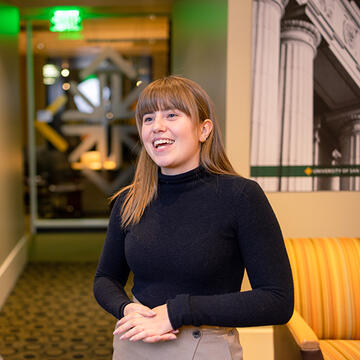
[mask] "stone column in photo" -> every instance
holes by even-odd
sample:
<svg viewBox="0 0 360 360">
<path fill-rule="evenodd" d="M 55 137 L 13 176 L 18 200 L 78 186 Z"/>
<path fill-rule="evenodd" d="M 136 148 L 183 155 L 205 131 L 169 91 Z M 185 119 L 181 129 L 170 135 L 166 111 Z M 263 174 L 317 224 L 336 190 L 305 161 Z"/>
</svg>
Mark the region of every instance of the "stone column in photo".
<svg viewBox="0 0 360 360">
<path fill-rule="evenodd" d="M 314 166 L 332 166 L 336 167 L 340 165 L 341 157 L 340 150 L 337 139 L 335 138 L 330 130 L 330 126 L 329 116 L 322 115 L 314 119 Z M 320 191 L 325 190 L 336 191 L 340 190 L 340 176 L 320 176 L 318 177 L 314 177 L 313 188 L 314 191 Z M 333 133 L 337 133 L 336 129 Z"/>
<path fill-rule="evenodd" d="M 360 165 L 360 110 L 349 115 L 348 123 L 344 127 L 341 132 L 340 139 L 341 161 L 341 165 Z M 356 191 L 360 191 L 360 176 L 350 176 L 348 177 L 341 177 L 340 184 L 340 190 Z"/>
<path fill-rule="evenodd" d="M 282 22 L 281 33 L 279 100 L 280 117 L 282 125 L 280 159 L 282 166 L 292 166 L 313 165 L 313 91 L 313 60 L 316 54 L 316 49 L 320 42 L 321 37 L 315 26 L 308 22 L 300 20 L 286 20 Z M 312 178 L 298 177 L 282 177 L 280 180 L 280 187 L 281 191 L 313 191 Z"/>
<path fill-rule="evenodd" d="M 280 28 L 281 18 L 288 0 L 253 0 L 252 58 L 252 115 L 251 148 L 251 166 L 279 166 L 280 135 L 281 131 L 278 110 L 278 89 L 279 67 L 280 39 Z M 263 178 L 255 178 L 263 187 L 266 191 L 279 191 L 279 178 Z"/>
</svg>

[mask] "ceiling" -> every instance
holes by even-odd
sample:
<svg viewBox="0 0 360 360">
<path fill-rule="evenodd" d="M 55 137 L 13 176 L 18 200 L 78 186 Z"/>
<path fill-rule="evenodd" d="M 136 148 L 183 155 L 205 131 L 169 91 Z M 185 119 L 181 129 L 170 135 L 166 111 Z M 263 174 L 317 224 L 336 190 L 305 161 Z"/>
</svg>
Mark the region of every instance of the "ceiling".
<svg viewBox="0 0 360 360">
<path fill-rule="evenodd" d="M 68 5 L 75 6 L 127 6 L 131 7 L 136 6 L 148 7 L 159 6 L 164 6 L 168 4 L 171 4 L 172 0 L 7 0 L 6 2 L 10 4 L 20 7 L 37 7 L 60 6 L 64 6 Z"/>
<path fill-rule="evenodd" d="M 7 0 L 8 3 L 19 7 L 22 21 L 22 30 L 19 37 L 20 52 L 25 55 L 26 49 L 26 43 L 25 20 L 31 20 L 33 29 L 33 52 L 38 55 L 51 56 L 56 55 L 69 56 L 93 53 L 106 46 L 110 46 L 124 54 L 131 55 L 166 53 L 168 49 L 169 31 L 169 16 L 171 12 L 172 0 L 62 0 Z M 82 6 L 84 14 L 83 29 L 77 36 L 49 32 L 49 8 L 59 6 L 71 6 Z"/>
<path fill-rule="evenodd" d="M 171 7 L 172 0 L 6 0 L 7 4 L 11 4 L 23 9 L 26 8 L 32 8 L 36 7 L 40 8 L 58 6 L 73 6 L 96 7 L 110 7 L 122 9 L 126 9 L 134 11 L 140 11 L 138 10 L 146 11 L 154 9 L 165 11 L 169 11 Z"/>
<path fill-rule="evenodd" d="M 102 18 L 87 19 L 83 21 L 83 30 L 79 33 L 72 34 L 66 33 L 56 33 L 49 31 L 49 22 L 44 20 L 38 20 L 33 22 L 32 40 L 34 54 L 46 56 L 69 56 L 82 55 L 99 52 L 101 48 L 110 46 L 125 55 L 148 55 L 158 53 L 167 53 L 168 49 L 169 31 L 169 19 L 165 16 L 155 16 L 138 16 Z M 26 50 L 26 37 L 25 26 L 23 26 L 19 38 L 20 53 L 25 54 Z"/>
<path fill-rule="evenodd" d="M 171 11 L 173 0 L 5 0 L 5 2 L 11 5 L 17 6 L 20 10 L 21 19 L 45 19 L 48 15 L 47 9 L 52 7 L 65 6 L 78 6 L 83 8 L 88 17 L 111 16 L 124 16 L 144 14 L 167 15 L 171 13 Z"/>
</svg>

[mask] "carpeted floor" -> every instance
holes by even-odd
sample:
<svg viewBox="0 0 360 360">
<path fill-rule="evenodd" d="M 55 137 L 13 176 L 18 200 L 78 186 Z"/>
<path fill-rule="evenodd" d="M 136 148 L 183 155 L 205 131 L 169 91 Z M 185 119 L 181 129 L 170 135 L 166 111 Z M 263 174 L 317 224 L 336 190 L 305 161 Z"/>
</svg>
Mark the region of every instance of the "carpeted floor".
<svg viewBox="0 0 360 360">
<path fill-rule="evenodd" d="M 25 359 L 58 360 L 82 359 L 91 360 L 110 360 L 112 355 L 112 332 L 115 325 L 116 319 L 104 311 L 96 302 L 92 294 L 92 282 L 96 267 L 96 263 L 29 263 L 23 273 L 0 313 L 0 354 L 4 360 L 21 360 Z"/>
</svg>

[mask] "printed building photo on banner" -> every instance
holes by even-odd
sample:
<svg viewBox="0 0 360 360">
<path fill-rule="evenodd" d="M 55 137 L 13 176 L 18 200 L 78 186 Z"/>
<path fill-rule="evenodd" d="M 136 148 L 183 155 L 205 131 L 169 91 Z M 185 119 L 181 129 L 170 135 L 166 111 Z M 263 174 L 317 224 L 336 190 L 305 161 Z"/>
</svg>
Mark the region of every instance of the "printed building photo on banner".
<svg viewBox="0 0 360 360">
<path fill-rule="evenodd" d="M 265 191 L 274 192 L 335 191 L 360 191 L 360 2 L 352 0 L 253 0 L 252 77 L 252 115 L 251 138 L 251 177 L 259 183 Z"/>
</svg>

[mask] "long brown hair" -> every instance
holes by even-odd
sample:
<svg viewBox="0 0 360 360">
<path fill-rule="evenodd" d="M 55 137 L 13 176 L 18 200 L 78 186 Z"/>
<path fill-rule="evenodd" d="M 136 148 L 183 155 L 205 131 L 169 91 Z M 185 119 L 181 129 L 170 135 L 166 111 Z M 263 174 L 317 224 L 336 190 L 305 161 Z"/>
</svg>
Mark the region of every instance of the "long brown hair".
<svg viewBox="0 0 360 360">
<path fill-rule="evenodd" d="M 145 88 L 139 97 L 135 112 L 137 128 L 141 139 L 141 134 L 143 115 L 162 110 L 176 109 L 183 112 L 199 125 L 206 119 L 210 119 L 213 124 L 213 128 L 210 134 L 204 143 L 201 143 L 200 158 L 200 163 L 207 171 L 218 174 L 237 175 L 230 162 L 225 152 L 218 123 L 216 119 L 213 103 L 207 94 L 198 84 L 191 80 L 178 76 L 170 76 L 153 81 Z M 112 199 L 126 191 L 122 209 L 122 225 L 126 226 L 138 223 L 149 203 L 157 196 L 158 174 L 158 167 L 153 161 L 142 146 L 138 159 L 134 179 L 131 184 L 123 188 L 114 195 Z"/>
</svg>

